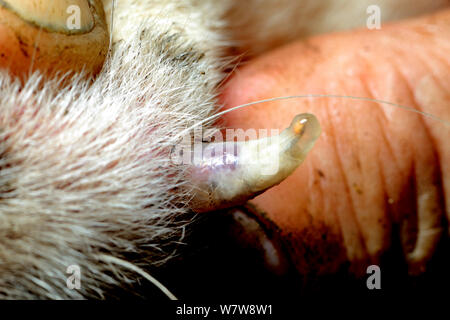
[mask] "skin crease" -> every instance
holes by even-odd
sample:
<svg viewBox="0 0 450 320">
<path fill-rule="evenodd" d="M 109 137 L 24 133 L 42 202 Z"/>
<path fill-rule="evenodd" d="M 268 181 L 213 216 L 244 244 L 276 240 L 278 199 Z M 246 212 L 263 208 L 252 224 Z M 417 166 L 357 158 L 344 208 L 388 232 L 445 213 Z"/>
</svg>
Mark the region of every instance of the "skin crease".
<svg viewBox="0 0 450 320">
<path fill-rule="evenodd" d="M 282 128 L 299 112 L 314 112 L 322 126 L 323 133 L 305 161 L 294 173 L 279 185 L 251 201 L 279 226 L 298 270 L 303 273 L 313 272 L 328 273 L 336 270 L 348 259 L 356 273 L 363 273 L 368 264 L 377 263 L 380 257 L 392 244 L 392 235 L 399 232 L 410 273 L 418 273 L 424 270 L 442 234 L 448 234 L 442 222 L 445 214 L 450 216 L 450 146 L 447 140 L 450 135 L 449 126 L 404 110 L 376 103 L 334 98 L 309 98 L 264 103 L 228 113 L 222 119 L 223 126 L 235 128 Z M 221 98 L 226 108 L 263 99 L 300 94 L 333 94 L 375 98 L 412 107 L 450 122 L 450 37 L 450 10 L 444 10 L 439 13 L 393 24 L 384 24 L 381 30 L 362 30 L 321 36 L 299 41 L 267 53 L 247 63 L 237 70 L 225 86 Z M 325 263 L 318 258 L 327 253 L 334 252 Z M 318 256 L 306 256 L 312 250 Z"/>
<path fill-rule="evenodd" d="M 2 209 L 0 213 L 2 238 L 0 272 L 0 297 L 65 299 L 109 296 L 133 281 L 140 282 L 133 265 L 142 267 L 145 272 L 171 256 L 171 249 L 165 247 L 166 239 L 184 239 L 185 222 L 172 228 L 166 228 L 172 218 L 189 212 L 187 207 L 172 205 L 184 202 L 172 191 L 179 186 L 178 173 L 161 150 L 171 149 L 171 137 L 197 120 L 203 119 L 216 111 L 216 86 L 223 78 L 222 68 L 233 55 L 222 52 L 240 38 L 226 33 L 227 26 L 238 24 L 232 19 L 224 21 L 220 18 L 230 5 L 242 6 L 240 1 L 119 0 L 112 20 L 111 0 L 104 1 L 108 29 L 100 18 L 100 39 L 93 33 L 70 35 L 44 31 L 29 25 L 6 9 L 1 12 L 4 36 L 0 29 L 0 51 L 5 52 L 0 64 L 12 74 L 26 74 L 36 68 L 49 76 L 68 67 L 76 72 L 85 67 L 95 72 L 104 67 L 87 88 L 84 83 L 75 84 L 72 91 L 60 90 L 54 82 L 45 80 L 41 89 L 32 85 L 36 78 L 29 79 L 24 90 L 10 83 L 5 71 L 1 78 L 2 136 L 7 140 L 2 142 L 2 181 Z M 297 230 L 288 225 L 286 239 L 295 246 L 290 248 L 300 270 L 309 245 L 325 234 L 325 250 L 312 250 L 318 257 L 340 262 L 347 260 L 346 248 L 352 261 L 363 260 L 368 256 L 372 257 L 385 237 L 376 230 L 366 230 L 368 253 L 361 237 L 362 229 L 354 220 L 341 234 L 334 215 L 330 214 L 328 222 Z M 252 49 L 264 41 L 271 47 L 290 39 L 293 34 L 304 35 L 289 28 L 270 41 L 271 22 L 264 27 L 255 27 L 263 36 L 250 35 Z M 431 78 L 421 82 L 418 91 L 423 103 L 439 105 L 446 97 Z M 66 266 L 81 262 L 83 285 L 82 291 L 70 290 L 66 285 Z M 250 222 L 242 227 L 254 231 L 255 242 L 262 241 L 265 249 L 260 252 L 277 251 L 279 246 L 272 246 L 265 232 L 276 229 L 270 224 L 258 234 L 258 227 Z M 434 168 L 432 156 L 421 149 L 413 154 L 422 157 L 418 171 L 432 170 L 428 174 L 419 176 L 426 182 L 430 175 L 440 176 Z M 255 0 L 257 9 L 275 18 L 275 25 L 290 25 L 285 16 L 276 14 L 260 1 Z M 430 241 L 425 242 L 432 250 L 436 232 L 440 232 L 435 220 L 425 219 L 431 226 Z M 425 199 L 434 199 L 434 189 L 419 181 Z M 111 30 L 112 46 L 103 66 L 108 40 L 105 30 Z M 330 27 L 327 19 L 312 14 L 311 19 Z M 423 147 L 421 124 L 417 122 L 417 139 Z M 275 265 L 284 259 L 272 255 L 269 262 Z M 244 9 L 244 14 L 257 16 L 255 10 Z M 325 232 L 329 226 L 336 226 L 336 233 Z M 291 119 L 285 122 L 280 118 L 280 127 L 285 127 Z M 420 252 L 433 253 L 422 245 Z M 73 50 L 64 46 L 74 41 Z M 408 124 L 404 129 L 410 134 L 412 127 Z M 369 205 L 373 199 L 369 199 L 359 206 Z M 414 232 L 414 218 L 408 225 Z M 292 226 L 300 226 L 294 216 Z M 285 8 L 292 15 L 299 11 Z M 95 57 L 95 64 L 84 66 Z M 376 217 L 368 212 L 366 220 Z M 315 195 L 317 199 L 324 199 L 324 194 Z M 270 19 L 256 18 L 256 22 Z M 359 186 L 355 190 L 368 190 Z"/>
</svg>

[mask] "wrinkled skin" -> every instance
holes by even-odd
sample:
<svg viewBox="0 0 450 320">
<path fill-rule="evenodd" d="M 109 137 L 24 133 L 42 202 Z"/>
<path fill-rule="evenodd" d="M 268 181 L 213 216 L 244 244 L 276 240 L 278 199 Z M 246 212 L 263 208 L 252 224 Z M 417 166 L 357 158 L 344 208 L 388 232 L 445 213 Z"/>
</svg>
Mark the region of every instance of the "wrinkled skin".
<svg viewBox="0 0 450 320">
<path fill-rule="evenodd" d="M 331 98 L 308 98 L 265 103 L 230 112 L 221 118 L 221 125 L 238 128 L 283 128 L 298 112 L 311 112 L 318 116 L 323 130 L 322 136 L 305 161 L 291 177 L 251 201 L 252 205 L 204 216 L 205 222 L 194 228 L 191 254 L 169 268 L 162 275 L 180 296 L 211 298 L 240 297 L 292 299 L 297 303 L 311 297 L 338 299 L 369 297 L 373 299 L 376 293 L 366 288 L 366 267 L 372 263 L 380 263 L 382 275 L 382 296 L 395 298 L 437 293 L 448 288 L 450 278 L 447 274 L 450 263 L 448 255 L 449 172 L 450 146 L 446 140 L 450 135 L 450 128 L 438 121 L 387 105 L 355 100 Z M 450 61 L 447 53 L 450 48 L 450 11 L 437 15 L 386 25 L 379 31 L 362 30 L 322 36 L 298 41 L 245 62 L 236 70 L 223 88 L 222 101 L 227 108 L 254 101 L 281 96 L 304 94 L 335 94 L 374 98 L 393 102 L 431 113 L 444 120 L 450 121 Z M 424 232 L 420 243 L 416 243 L 418 217 L 422 220 L 421 230 L 429 228 L 430 232 Z M 428 194 L 430 201 L 420 194 Z"/>
<path fill-rule="evenodd" d="M 421 273 L 437 250 L 439 240 L 446 234 L 445 209 L 448 204 L 448 145 L 444 144 L 449 132 L 442 124 L 397 109 L 359 101 L 339 99 L 309 99 L 288 101 L 257 106 L 229 114 L 222 119 L 225 125 L 238 128 L 255 127 L 282 128 L 299 112 L 308 111 L 317 115 L 322 123 L 324 134 L 306 162 L 286 182 L 255 199 L 256 208 L 236 208 L 226 212 L 215 212 L 203 229 L 207 234 L 195 232 L 194 251 L 206 244 L 210 251 L 200 259 L 186 255 L 181 266 L 175 264 L 175 270 L 160 268 L 161 278 L 180 297 L 192 297 L 192 289 L 204 297 L 213 292 L 217 295 L 238 284 L 240 290 L 232 295 L 260 294 L 287 295 L 288 289 L 299 290 L 298 282 L 291 280 L 301 275 L 328 274 L 347 269 L 347 262 L 351 261 L 350 270 L 357 274 L 363 273 L 368 263 L 379 263 L 379 258 L 395 244 L 395 237 L 399 237 L 411 273 Z M 448 120 L 448 33 L 448 11 L 438 15 L 372 32 L 364 31 L 341 35 L 331 35 L 304 41 L 266 54 L 238 70 L 225 88 L 223 100 L 227 106 L 284 95 L 304 93 L 325 93 L 372 97 L 412 106 Z M 268 43 L 267 49 L 281 42 Z"/>
<path fill-rule="evenodd" d="M 266 103 L 249 107 L 226 114 L 223 118 L 225 126 L 240 128 L 282 128 L 298 112 L 310 112 L 316 114 L 322 126 L 323 134 L 305 162 L 290 178 L 251 201 L 280 228 L 295 267 L 303 274 L 313 273 L 326 274 L 337 271 L 346 261 L 351 261 L 351 269 L 358 274 L 364 274 L 368 264 L 379 262 L 382 255 L 399 238 L 411 275 L 423 272 L 442 238 L 448 235 L 447 220 L 450 214 L 450 127 L 432 119 L 379 103 L 335 98 L 307 98 Z M 304 94 L 334 94 L 379 99 L 411 107 L 450 122 L 450 10 L 438 14 L 382 27 L 379 31 L 362 30 L 323 36 L 296 42 L 268 53 L 247 63 L 237 71 L 225 87 L 222 100 L 227 107 L 275 97 Z"/>
</svg>

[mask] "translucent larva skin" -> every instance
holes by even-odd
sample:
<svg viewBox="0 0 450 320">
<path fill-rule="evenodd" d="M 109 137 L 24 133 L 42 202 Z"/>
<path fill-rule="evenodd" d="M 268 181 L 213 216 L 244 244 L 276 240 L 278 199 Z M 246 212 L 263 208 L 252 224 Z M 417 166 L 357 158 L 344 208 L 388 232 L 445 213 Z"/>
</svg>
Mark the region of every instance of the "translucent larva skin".
<svg viewBox="0 0 450 320">
<path fill-rule="evenodd" d="M 278 135 L 249 141 L 214 143 L 204 144 L 202 156 L 200 161 L 195 161 L 189 171 L 193 189 L 194 196 L 190 204 L 193 209 L 198 212 L 203 212 L 226 208 L 243 203 L 282 181 L 292 173 L 303 161 L 320 135 L 321 131 L 320 124 L 314 115 L 305 113 L 295 116 L 289 127 L 284 130 Z"/>
</svg>

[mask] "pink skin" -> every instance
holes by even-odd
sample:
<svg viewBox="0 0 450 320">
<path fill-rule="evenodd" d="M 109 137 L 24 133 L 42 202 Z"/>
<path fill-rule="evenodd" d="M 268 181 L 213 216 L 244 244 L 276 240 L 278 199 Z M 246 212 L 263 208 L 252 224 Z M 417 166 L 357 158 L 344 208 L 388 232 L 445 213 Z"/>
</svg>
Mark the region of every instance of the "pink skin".
<svg viewBox="0 0 450 320">
<path fill-rule="evenodd" d="M 349 260 L 357 273 L 362 272 L 369 263 L 378 262 L 380 255 L 390 247 L 393 226 L 398 224 L 406 259 L 413 274 L 421 272 L 432 255 L 442 234 L 446 235 L 448 231 L 443 229 L 442 218 L 450 215 L 450 127 L 439 122 L 401 109 L 372 102 L 332 98 L 308 98 L 260 104 L 228 113 L 223 117 L 224 125 L 234 128 L 282 128 L 297 113 L 310 112 L 318 117 L 323 133 L 305 161 L 288 179 L 253 200 L 282 231 L 298 270 L 302 272 L 331 272 Z M 443 120 L 450 121 L 450 9 L 437 14 L 385 26 L 379 31 L 363 30 L 317 37 L 292 44 L 273 51 L 251 61 L 237 71 L 225 87 L 222 100 L 227 108 L 254 101 L 282 96 L 305 94 L 334 94 L 374 98 L 412 107 L 435 115 Z M 317 254 L 308 260 L 303 255 L 309 248 Z M 326 263 L 319 263 L 317 257 L 328 255 Z"/>
</svg>

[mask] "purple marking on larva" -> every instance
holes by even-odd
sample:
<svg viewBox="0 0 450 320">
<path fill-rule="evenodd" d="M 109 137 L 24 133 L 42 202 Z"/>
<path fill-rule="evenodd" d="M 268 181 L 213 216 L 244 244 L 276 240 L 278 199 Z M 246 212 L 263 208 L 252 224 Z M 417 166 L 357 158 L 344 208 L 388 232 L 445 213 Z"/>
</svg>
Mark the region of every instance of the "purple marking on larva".
<svg viewBox="0 0 450 320">
<path fill-rule="evenodd" d="M 240 204 L 257 195 L 269 188 L 279 183 L 292 173 L 302 162 L 315 143 L 321 132 L 320 125 L 316 117 L 311 114 L 301 114 L 294 117 L 290 126 L 277 136 L 247 141 L 211 143 L 203 146 L 201 158 L 191 167 L 189 180 L 195 194 L 189 206 L 198 212 L 202 212 L 220 209 Z M 276 168 L 268 173 L 266 168 Z"/>
<path fill-rule="evenodd" d="M 239 160 L 238 152 L 238 148 L 237 143 L 234 142 L 230 143 L 214 143 L 207 145 L 203 148 L 203 152 L 202 157 L 201 166 L 207 166 L 211 167 L 211 170 L 233 170 L 237 167 Z M 232 153 L 228 152 L 233 149 Z"/>
</svg>

